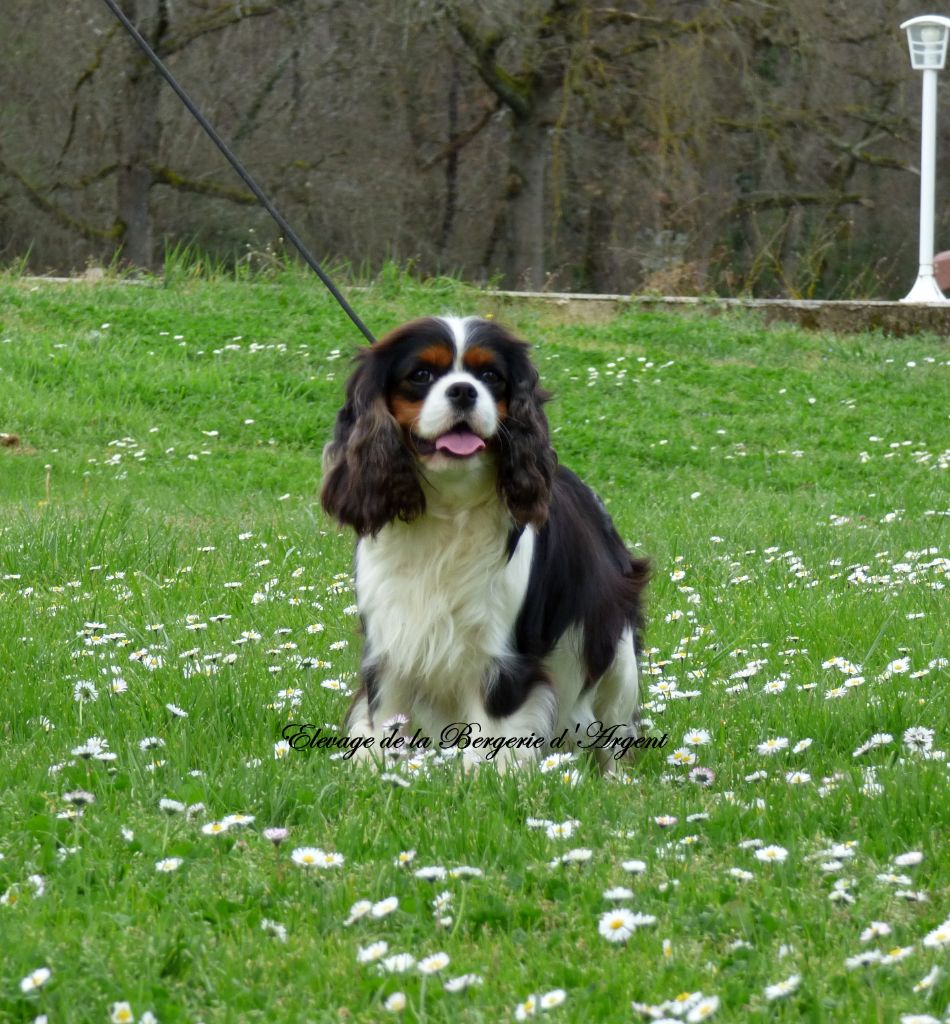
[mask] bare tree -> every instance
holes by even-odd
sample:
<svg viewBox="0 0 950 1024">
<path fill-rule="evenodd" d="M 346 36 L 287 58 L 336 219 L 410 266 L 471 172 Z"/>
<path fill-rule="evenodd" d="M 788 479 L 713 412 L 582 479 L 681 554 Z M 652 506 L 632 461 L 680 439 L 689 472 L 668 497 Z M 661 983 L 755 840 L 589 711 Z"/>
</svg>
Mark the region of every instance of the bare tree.
<svg viewBox="0 0 950 1024">
<path fill-rule="evenodd" d="M 488 19 L 481 15 L 478 4 L 452 5 L 447 8 L 450 19 L 469 51 L 479 77 L 511 115 L 503 222 L 506 245 L 506 268 L 508 281 L 539 289 L 545 284 L 545 249 L 548 225 L 547 173 L 551 155 L 551 135 L 557 119 L 559 99 L 583 7 L 577 0 L 551 0 L 538 7 L 515 8 L 515 17 L 507 16 L 512 8 L 503 8 Z M 505 46 L 514 37 L 516 52 Z M 506 49 L 510 52 L 507 61 L 501 53 Z"/>
<path fill-rule="evenodd" d="M 116 105 L 116 135 L 119 158 L 117 189 L 117 204 L 123 259 L 134 266 L 152 268 L 154 256 L 153 230 L 150 202 L 152 187 L 160 182 L 179 188 L 198 190 L 198 186 L 159 163 L 162 126 L 159 110 L 163 82 L 147 58 L 127 40 L 122 59 L 121 77 L 124 87 L 120 94 L 122 101 Z M 165 60 L 184 51 L 198 39 L 223 30 L 245 19 L 269 15 L 296 0 L 271 0 L 235 4 L 216 0 L 200 3 L 192 1 L 190 17 L 172 13 L 180 9 L 169 0 L 121 0 L 122 9 L 159 57 Z M 205 185 L 199 190 L 240 201 L 254 202 L 235 188 Z"/>
<path fill-rule="evenodd" d="M 433 273 L 449 271 L 531 287 L 811 295 L 893 294 L 915 267 L 919 82 L 910 70 L 898 23 L 914 12 L 910 0 L 868 0 L 861 5 L 799 0 L 792 6 L 773 0 L 546 0 L 413 0 L 407 5 L 381 0 L 121 0 L 177 75 L 319 256 L 341 257 L 373 270 L 389 259 Z M 0 259 L 27 254 L 33 267 L 67 269 L 114 256 L 149 265 L 159 239 L 186 240 L 227 260 L 276 242 L 275 231 L 189 117 L 99 3 L 65 0 L 57 4 L 7 5 L 0 59 Z M 950 122 L 944 122 L 938 153 L 950 167 Z M 938 228 L 950 233 L 950 205 L 941 200 Z"/>
<path fill-rule="evenodd" d="M 153 268 L 155 256 L 152 194 L 156 184 L 245 204 L 255 202 L 244 189 L 228 182 L 194 179 L 161 161 L 164 123 L 161 109 L 167 86 L 132 40 L 114 22 L 99 30 L 98 42 L 88 60 L 81 63 L 68 93 L 69 114 L 60 151 L 43 178 L 34 178 L 11 158 L 0 155 L 0 172 L 17 183 L 31 204 L 59 224 L 91 241 L 118 246 L 125 264 Z M 191 0 L 185 5 L 167 0 L 120 0 L 121 8 L 161 58 L 168 60 L 182 55 L 200 41 L 248 19 L 271 15 L 297 0 L 272 0 L 235 4 L 212 0 Z M 115 200 L 110 220 L 97 222 L 86 213 L 71 213 L 69 196 L 86 191 L 112 178 L 115 182 Z M 102 149 L 94 150 L 82 136 L 82 126 L 91 120 L 86 108 L 91 91 L 104 88 L 109 103 Z M 104 154 L 99 166 L 73 181 L 61 176 L 75 150 Z"/>
</svg>

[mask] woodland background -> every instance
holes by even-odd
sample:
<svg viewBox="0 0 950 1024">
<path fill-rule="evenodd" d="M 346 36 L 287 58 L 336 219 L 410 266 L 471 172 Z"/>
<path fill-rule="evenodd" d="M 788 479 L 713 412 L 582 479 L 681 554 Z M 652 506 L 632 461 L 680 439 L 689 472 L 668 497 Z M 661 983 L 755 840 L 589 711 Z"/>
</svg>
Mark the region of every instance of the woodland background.
<svg viewBox="0 0 950 1024">
<path fill-rule="evenodd" d="M 875 0 L 766 0 L 598 2 L 587 0 L 251 0 L 122 0 L 123 7 L 317 255 L 372 272 L 389 259 L 431 275 L 447 273 L 519 287 L 628 293 L 795 295 L 809 297 L 900 297 L 916 277 L 920 77 L 910 66 L 901 20 L 919 13 L 950 13 L 945 4 Z M 0 29 L 0 263 L 63 272 L 102 262 L 157 268 L 168 246 L 190 245 L 225 262 L 261 263 L 281 256 L 277 231 L 99 0 L 4 0 Z M 950 247 L 950 191 L 950 76 L 941 75 L 937 248 Z"/>
</svg>

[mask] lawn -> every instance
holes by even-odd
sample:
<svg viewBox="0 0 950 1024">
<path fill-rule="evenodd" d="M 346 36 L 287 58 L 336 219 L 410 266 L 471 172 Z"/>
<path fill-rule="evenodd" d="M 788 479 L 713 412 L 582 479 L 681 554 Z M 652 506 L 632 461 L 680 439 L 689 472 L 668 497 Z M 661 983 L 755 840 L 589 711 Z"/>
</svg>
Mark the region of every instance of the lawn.
<svg viewBox="0 0 950 1024">
<path fill-rule="evenodd" d="M 584 758 L 522 773 L 462 773 L 452 753 L 407 759 L 384 776 L 324 749 L 289 751 L 280 742 L 287 722 L 309 722 L 339 735 L 360 648 L 350 572 L 353 541 L 319 510 L 320 458 L 359 337 L 315 282 L 293 271 L 262 278 L 204 277 L 179 264 L 163 283 L 46 284 L 0 276 L 0 433 L 12 435 L 0 449 L 0 682 L 4 690 L 0 782 L 0 1020 L 214 1022 L 496 1022 L 537 1016 L 556 1023 L 654 1020 L 859 1022 L 944 1019 L 950 999 L 949 749 L 950 349 L 938 338 L 833 337 L 764 326 L 749 317 L 692 318 L 629 312 L 598 325 L 570 325 L 553 313 L 509 306 L 448 280 L 418 284 L 392 271 L 350 296 L 377 335 L 412 316 L 442 312 L 496 314 L 534 344 L 559 457 L 603 495 L 625 540 L 654 562 L 643 665 L 645 713 L 669 740 L 608 781 Z"/>
</svg>

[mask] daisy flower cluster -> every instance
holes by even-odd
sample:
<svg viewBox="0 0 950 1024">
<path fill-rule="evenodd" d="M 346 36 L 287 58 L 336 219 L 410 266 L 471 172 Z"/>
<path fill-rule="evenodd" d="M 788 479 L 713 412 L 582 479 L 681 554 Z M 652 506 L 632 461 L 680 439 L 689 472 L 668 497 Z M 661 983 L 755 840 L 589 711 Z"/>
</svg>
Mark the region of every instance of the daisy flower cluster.
<svg viewBox="0 0 950 1024">
<path fill-rule="evenodd" d="M 380 976 L 413 975 L 422 978 L 437 977 L 445 993 L 456 994 L 484 985 L 484 975 L 471 971 L 449 976 L 447 970 L 452 962 L 449 955 L 441 951 L 418 957 L 411 951 L 393 951 L 388 939 L 376 937 L 356 946 L 356 960 L 359 965 L 373 966 Z M 412 849 L 399 852 L 392 864 L 423 883 L 435 883 L 450 880 L 466 880 L 483 878 L 482 870 L 467 864 L 448 867 L 438 864 L 415 867 L 416 851 Z M 379 900 L 362 899 L 352 905 L 343 925 L 361 927 L 372 925 L 379 935 L 378 926 L 373 924 L 398 913 L 400 906 L 400 898 L 392 895 Z M 449 928 L 453 923 L 453 910 L 456 893 L 449 888 L 430 897 L 428 902 L 436 928 Z M 401 1013 L 409 1003 L 405 992 L 399 990 L 389 993 L 384 1002 L 385 1009 Z"/>
<path fill-rule="evenodd" d="M 797 1014 L 833 989 L 849 1019 L 864 1019 L 870 990 L 889 1020 L 946 1019 L 946 857 L 934 837 L 946 803 L 948 654 L 942 634 L 948 570 L 945 503 L 937 488 L 950 464 L 944 442 L 917 432 L 861 435 L 839 454 L 842 478 L 815 484 L 828 420 L 861 416 L 863 393 L 810 395 L 783 364 L 764 439 L 741 433 L 739 408 L 645 426 L 632 456 L 662 474 L 674 529 L 616 505 L 616 522 L 648 530 L 639 548 L 658 552 L 642 666 L 643 733 L 670 740 L 601 777 L 589 758 L 571 750 L 546 753 L 532 772 L 463 774 L 456 751 L 401 750 L 377 772 L 333 750 L 295 750 L 281 731 L 302 721 L 338 736 L 357 678 L 361 639 L 350 564 L 351 544 L 315 508 L 320 453 L 305 415 L 318 398 L 329 420 L 346 346 L 322 325 L 323 341 L 312 345 L 225 335 L 211 342 L 169 331 L 147 341 L 148 367 L 166 345 L 183 367 L 223 400 L 274 371 L 273 406 L 218 413 L 215 404 L 189 405 L 175 428 L 157 418 L 166 399 L 102 411 L 114 423 L 80 459 L 89 503 L 56 502 L 60 453 L 10 460 L 18 510 L 37 484 L 47 503 L 0 523 L 0 662 L 12 709 L 3 751 L 12 787 L 0 850 L 0 923 L 14 936 L 1 1003 L 21 1019 L 56 1019 L 55 999 L 89 999 L 98 1020 L 131 1021 L 265 1013 L 324 976 L 342 993 L 332 1013 L 357 1018 L 604 1019 L 605 1012 L 664 1022 Z M 562 375 L 605 406 L 583 412 L 594 430 L 643 394 L 688 393 L 713 366 L 687 354 L 641 353 L 627 337 L 610 354 L 587 351 Z M 143 978 L 142 993 L 109 985 L 83 965 L 100 961 L 127 920 L 122 946 Z M 724 507 L 762 466 L 769 493 Z M 132 503 L 136 516 L 87 515 L 99 498 Z M 875 372 L 919 378 L 929 365 L 921 355 Z M 556 374 L 563 352 L 548 344 L 537 355 Z M 32 376 L 43 381 L 46 362 L 67 356 L 44 350 Z M 253 977 L 268 978 L 267 1005 L 252 992 Z M 551 410 L 555 435 L 575 412 Z M 4 382 L 10 370 L 12 341 L 0 351 Z M 97 356 L 112 327 L 85 343 Z M 893 486 L 873 476 L 877 465 L 898 476 Z M 175 979 L 187 969 L 216 988 Z M 114 899 L 124 914 L 97 913 Z M 142 395 L 166 394 L 152 379 Z"/>
</svg>

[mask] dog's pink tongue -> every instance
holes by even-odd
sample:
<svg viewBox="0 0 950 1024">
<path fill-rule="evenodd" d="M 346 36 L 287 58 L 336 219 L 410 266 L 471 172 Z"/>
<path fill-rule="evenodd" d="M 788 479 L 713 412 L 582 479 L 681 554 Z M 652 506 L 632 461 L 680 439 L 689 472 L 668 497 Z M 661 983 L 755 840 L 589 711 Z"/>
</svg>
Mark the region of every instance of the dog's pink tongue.
<svg viewBox="0 0 950 1024">
<path fill-rule="evenodd" d="M 472 455 L 486 447 L 484 440 L 468 429 L 450 431 L 436 439 L 435 444 L 436 451 L 444 451 L 459 457 L 466 457 Z"/>
</svg>

